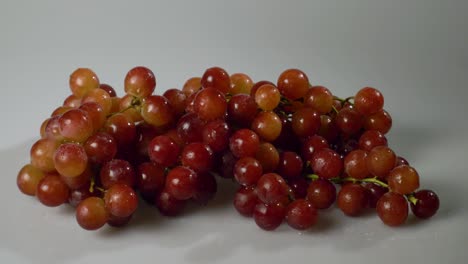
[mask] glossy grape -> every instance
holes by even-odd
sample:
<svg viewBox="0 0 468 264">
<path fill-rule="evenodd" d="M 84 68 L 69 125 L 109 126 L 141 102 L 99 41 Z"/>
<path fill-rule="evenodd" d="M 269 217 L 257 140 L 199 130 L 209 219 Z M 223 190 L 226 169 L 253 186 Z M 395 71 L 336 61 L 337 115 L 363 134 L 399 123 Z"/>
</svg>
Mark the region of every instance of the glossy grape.
<svg viewBox="0 0 468 264">
<path fill-rule="evenodd" d="M 439 208 L 439 203 L 440 205 L 439 199 L 436 193 L 430 190 L 418 190 L 414 195 L 414 196 L 417 200 L 416 204 L 411 204 L 411 209 L 414 215 L 419 218 L 423 219 L 427 219 L 431 217 L 436 213 Z"/>
<path fill-rule="evenodd" d="M 230 87 L 229 93 L 233 95 L 238 94 L 250 94 L 251 90 L 251 89 L 254 84 L 251 78 L 247 75 L 243 73 L 235 73 L 230 76 L 231 84 L 231 89 Z"/>
<path fill-rule="evenodd" d="M 253 216 L 255 221 L 258 226 L 264 230 L 271 231 L 275 229 L 281 225 L 285 216 L 286 212 L 286 208 L 281 204 L 265 204 L 260 202 L 255 206 Z"/>
<path fill-rule="evenodd" d="M 378 200 L 376 208 L 379 217 L 386 225 L 393 226 L 398 226 L 403 224 L 406 220 L 408 216 L 408 203 L 403 195 L 392 192 L 389 192 L 385 194 Z"/>
<path fill-rule="evenodd" d="M 363 187 L 361 185 L 352 183 L 347 184 L 343 185 L 338 194 L 337 199 L 337 206 L 341 209 L 343 213 L 349 216 L 356 216 L 362 213 L 367 206 L 368 202 L 367 190 Z"/>
<path fill-rule="evenodd" d="M 326 209 L 330 207 L 334 203 L 336 199 L 336 188 L 329 180 L 323 179 L 318 179 L 311 182 L 307 190 L 307 200 L 311 202 L 317 209 Z"/>
<path fill-rule="evenodd" d="M 134 190 L 129 186 L 124 184 L 116 183 L 109 188 L 106 192 L 104 196 L 105 207 L 110 214 L 114 216 L 121 217 L 127 217 L 133 214 L 136 210 L 138 206 L 138 199 L 136 194 Z"/>
<path fill-rule="evenodd" d="M 307 75 L 303 72 L 297 69 L 290 69 L 281 73 L 279 77 L 277 82 L 277 86 L 280 91 L 282 95 L 289 99 L 293 100 L 298 99 L 304 97 L 307 92 L 309 88 L 309 81 Z"/>
<path fill-rule="evenodd" d="M 201 79 L 201 84 L 203 88 L 213 88 L 218 90 L 222 93 L 225 94 L 229 92 L 231 85 L 230 77 L 229 76 L 227 72 L 223 69 L 219 67 L 213 67 L 208 69 L 204 72 L 204 73 Z"/>
<path fill-rule="evenodd" d="M 17 185 L 21 192 L 27 195 L 34 196 L 36 195 L 37 186 L 41 179 L 45 176 L 44 172 L 30 164 L 27 164 L 22 167 L 17 176 Z"/>
<path fill-rule="evenodd" d="M 99 87 L 99 80 L 97 76 L 91 69 L 85 68 L 79 68 L 73 72 L 70 76 L 69 83 L 70 88 L 72 92 L 76 97 L 81 98 L 85 95 L 90 91 Z"/>
<path fill-rule="evenodd" d="M 384 103 L 384 99 L 381 93 L 377 89 L 369 87 L 365 87 L 358 91 L 354 98 L 354 105 L 357 111 L 363 115 L 368 116 L 377 112 L 383 108 Z"/>
<path fill-rule="evenodd" d="M 156 79 L 154 74 L 151 70 L 147 68 L 142 66 L 138 66 L 130 70 L 127 74 L 125 78 L 124 84 L 125 92 L 136 97 L 143 98 L 150 96 L 153 92 L 156 86 Z"/>
<path fill-rule="evenodd" d="M 392 169 L 386 178 L 389 186 L 389 189 L 393 192 L 405 195 L 405 194 L 409 194 L 413 192 L 419 188 L 419 174 L 414 168 L 407 165 L 402 165 Z"/>
<path fill-rule="evenodd" d="M 235 208 L 240 214 L 244 216 L 249 217 L 253 216 L 254 210 L 258 202 L 258 196 L 257 198 L 256 190 L 254 186 L 243 186 L 238 189 L 234 196 L 234 198 L 233 203 Z"/>
<path fill-rule="evenodd" d="M 317 210 L 312 203 L 306 200 L 302 199 L 298 199 L 289 204 L 286 210 L 286 214 L 285 218 L 288 225 L 295 229 L 300 230 L 305 230 L 311 227 L 316 224 L 318 218 L 318 214 Z"/>
<path fill-rule="evenodd" d="M 83 229 L 90 230 L 95 230 L 100 228 L 105 225 L 109 217 L 104 204 L 104 200 L 102 198 L 94 197 L 89 197 L 78 204 L 76 211 L 76 219 L 78 223 Z"/>
</svg>

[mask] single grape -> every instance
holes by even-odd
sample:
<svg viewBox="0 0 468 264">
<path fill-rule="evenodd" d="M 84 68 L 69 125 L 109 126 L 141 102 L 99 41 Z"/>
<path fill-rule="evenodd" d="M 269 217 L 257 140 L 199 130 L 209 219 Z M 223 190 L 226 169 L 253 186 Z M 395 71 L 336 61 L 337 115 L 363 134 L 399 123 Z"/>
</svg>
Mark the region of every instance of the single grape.
<svg viewBox="0 0 468 264">
<path fill-rule="evenodd" d="M 164 167 L 152 162 L 144 162 L 138 166 L 136 176 L 136 184 L 138 188 L 141 192 L 157 192 L 161 191 L 164 187 L 165 181 L 165 176 Z"/>
<path fill-rule="evenodd" d="M 73 72 L 70 76 L 69 83 L 70 88 L 72 92 L 76 97 L 81 98 L 85 95 L 90 91 L 99 87 L 99 80 L 97 76 L 91 69 L 85 68 L 79 68 Z"/>
<path fill-rule="evenodd" d="M 235 73 L 230 76 L 231 83 L 231 87 L 229 91 L 229 93 L 233 95 L 238 94 L 250 94 L 251 89 L 254 84 L 251 78 L 247 75 L 243 73 Z"/>
<path fill-rule="evenodd" d="M 178 89 L 172 88 L 174 89 L 170 89 L 165 92 L 164 92 L 163 96 L 168 100 L 169 104 L 173 110 L 174 114 L 177 118 L 183 115 L 184 113 L 187 102 L 187 97 L 184 92 Z"/>
<path fill-rule="evenodd" d="M 88 157 L 84 148 L 80 145 L 73 143 L 66 143 L 59 146 L 54 155 L 54 165 L 56 170 L 62 175 L 68 177 L 74 177 L 79 175 L 83 173 L 88 165 Z"/>
<path fill-rule="evenodd" d="M 288 200 L 289 191 L 289 187 L 281 176 L 275 173 L 268 173 L 261 176 L 257 183 L 257 193 L 258 197 L 263 203 L 272 204 L 281 203 L 285 204 Z"/>
<path fill-rule="evenodd" d="M 402 224 L 406 221 L 408 214 L 408 203 L 403 195 L 392 192 L 389 192 L 385 194 L 378 200 L 376 208 L 379 217 L 386 225 L 391 226 L 398 226 Z"/>
<path fill-rule="evenodd" d="M 132 166 L 128 161 L 119 159 L 114 159 L 106 163 L 105 162 L 100 171 L 100 180 L 104 188 L 107 189 L 113 185 L 118 183 L 125 184 L 132 187 L 135 183 L 135 174 L 134 170 Z"/>
<path fill-rule="evenodd" d="M 216 89 L 212 88 L 206 88 L 199 91 L 196 96 L 194 100 L 194 111 L 201 119 L 205 121 L 209 121 L 221 118 L 223 118 L 226 113 L 227 109 L 227 103 L 224 97 L 223 93 Z"/>
<path fill-rule="evenodd" d="M 385 134 L 391 129 L 392 125 L 392 119 L 390 115 L 387 111 L 383 110 L 381 110 L 376 113 L 369 116 L 365 117 L 364 124 L 364 128 L 367 130 L 376 130 L 382 133 L 383 134 Z"/>
<path fill-rule="evenodd" d="M 388 144 L 387 139 L 380 131 L 374 130 L 367 130 L 367 131 L 363 133 L 359 139 L 359 148 L 363 150 L 368 151 L 372 150 L 374 147 L 379 146 L 387 146 Z"/>
<path fill-rule="evenodd" d="M 254 186 L 243 186 L 239 188 L 235 194 L 233 202 L 235 209 L 242 215 L 248 217 L 252 217 L 254 212 L 255 207 L 258 202 L 258 196 L 257 198 L 256 190 Z"/>
<path fill-rule="evenodd" d="M 76 209 L 76 219 L 79 225 L 83 228 L 87 230 L 95 230 L 100 228 L 105 225 L 108 219 L 108 214 L 105 207 L 103 199 L 98 197 L 89 197 L 79 203 Z"/>
<path fill-rule="evenodd" d="M 291 125 L 292 123 L 292 128 L 295 134 L 300 137 L 306 137 L 315 135 L 318 131 L 321 125 L 321 121 L 319 113 L 315 110 L 311 108 L 304 107 L 293 113 L 292 118 Z"/>
<path fill-rule="evenodd" d="M 262 142 L 259 146 L 257 151 L 254 157 L 258 160 L 262 167 L 264 173 L 271 172 L 275 171 L 279 164 L 279 155 L 278 151 L 274 145 L 268 142 Z"/>
<path fill-rule="evenodd" d="M 96 164 L 102 164 L 111 160 L 116 157 L 117 151 L 117 142 L 112 136 L 107 133 L 103 132 L 99 132 L 88 138 L 84 145 L 85 150 L 89 160 Z"/>
<path fill-rule="evenodd" d="M 146 98 L 152 94 L 156 86 L 156 79 L 154 74 L 151 70 L 147 68 L 142 66 L 138 66 L 130 70 L 127 74 L 124 82 L 125 92 L 139 98 Z"/>
<path fill-rule="evenodd" d="M 326 139 L 321 136 L 317 135 L 313 135 L 313 136 L 307 138 L 303 144 L 302 145 L 302 158 L 305 160 L 312 160 L 314 154 L 320 150 L 329 147 L 329 145 Z"/>
<path fill-rule="evenodd" d="M 411 203 L 411 209 L 414 215 L 419 218 L 423 219 L 427 219 L 431 217 L 436 213 L 439 208 L 439 203 L 440 205 L 439 199 L 436 193 L 430 190 L 418 190 L 414 195 L 414 196 L 417 200 L 416 204 Z"/>
<path fill-rule="evenodd" d="M 179 119 L 177 126 L 177 135 L 181 138 L 183 142 L 188 143 L 195 142 L 199 142 L 203 140 L 202 130 L 205 124 L 196 114 L 192 113 L 187 113 Z"/>
<path fill-rule="evenodd" d="M 363 179 L 369 177 L 370 175 L 369 171 L 366 164 L 367 152 L 363 150 L 360 149 L 352 151 L 345 156 L 344 161 L 344 171 L 349 177 L 357 179 Z"/>
<path fill-rule="evenodd" d="M 377 89 L 369 87 L 365 87 L 358 91 L 354 98 L 354 105 L 357 111 L 363 115 L 368 116 L 377 112 L 383 108 L 384 103 L 384 99 L 382 94 Z"/>
<path fill-rule="evenodd" d="M 165 97 L 156 95 L 152 95 L 145 98 L 142 103 L 141 114 L 144 120 L 148 123 L 154 126 L 158 127 L 162 127 L 167 125 L 173 121 L 173 111 L 168 101 Z"/>
<path fill-rule="evenodd" d="M 229 102 L 227 110 L 228 114 L 228 119 L 233 123 L 242 127 L 249 127 L 257 113 L 257 106 L 254 100 L 251 96 L 244 94 L 238 94 L 233 96 Z"/>
<path fill-rule="evenodd" d="M 109 188 L 106 192 L 104 196 L 105 207 L 110 214 L 119 217 L 127 217 L 133 214 L 136 210 L 138 206 L 138 199 L 136 194 L 134 190 L 130 187 L 125 184 L 116 183 Z"/>
<path fill-rule="evenodd" d="M 202 132 L 203 142 L 208 145 L 213 152 L 220 152 L 224 150 L 228 147 L 229 143 L 229 133 L 230 135 L 229 125 L 225 121 L 221 120 L 215 120 L 208 123 L 203 127 Z"/>
<path fill-rule="evenodd" d="M 380 178 L 385 178 L 391 170 L 395 167 L 396 161 L 396 157 L 395 153 L 391 149 L 386 146 L 377 146 L 372 149 L 368 154 L 366 160 L 367 168 L 371 174 Z"/>
<path fill-rule="evenodd" d="M 335 120 L 337 126 L 344 134 L 349 135 L 353 135 L 360 131 L 363 125 L 363 118 L 360 113 L 355 110 L 356 109 L 348 108 L 342 108 L 338 113 Z"/>
<path fill-rule="evenodd" d="M 343 185 L 338 194 L 337 199 L 337 204 L 339 208 L 343 211 L 343 213 L 349 216 L 356 216 L 362 213 L 365 208 L 367 207 L 368 203 L 368 199 L 367 190 L 359 184 L 351 183 Z"/>
<path fill-rule="evenodd" d="M 285 216 L 286 212 L 285 206 L 279 203 L 275 204 L 265 204 L 261 202 L 255 206 L 253 214 L 254 219 L 257 225 L 264 230 L 271 231 L 275 229 L 281 225 Z"/>
<path fill-rule="evenodd" d="M 316 152 L 313 156 L 312 160 L 310 160 L 310 164 L 315 174 L 317 174 L 319 177 L 328 179 L 338 177 L 340 176 L 343 170 L 343 162 L 339 154 L 332 150 L 328 148 L 324 148 Z"/>
<path fill-rule="evenodd" d="M 309 89 L 304 97 L 304 103 L 306 107 L 310 107 L 314 109 L 320 113 L 320 114 L 324 114 L 328 113 L 332 110 L 333 102 L 333 96 L 329 89 L 325 87 L 321 86 L 314 86 Z"/>
<path fill-rule="evenodd" d="M 234 156 L 238 158 L 250 156 L 251 157 L 255 156 L 260 144 L 259 136 L 253 131 L 248 129 L 240 129 L 235 132 L 230 138 L 229 145 L 230 149 Z"/>
<path fill-rule="evenodd" d="M 312 203 L 303 199 L 299 199 L 294 201 L 289 204 L 286 210 L 286 221 L 288 225 L 295 229 L 300 230 L 305 230 L 311 227 L 316 224 L 318 215 L 317 209 L 313 205 Z"/>
<path fill-rule="evenodd" d="M 106 122 L 104 129 L 104 131 L 110 135 L 115 139 L 119 149 L 124 149 L 129 147 L 134 144 L 136 137 L 136 129 L 135 125 L 130 118 L 126 115 L 122 113 L 118 113 L 109 117 Z"/>
<path fill-rule="evenodd" d="M 213 167 L 213 153 L 207 145 L 203 143 L 194 142 L 186 145 L 182 151 L 181 156 L 181 161 L 182 165 L 190 168 L 196 172 L 206 172 Z"/>
<path fill-rule="evenodd" d="M 201 79 L 201 84 L 203 88 L 213 88 L 218 90 L 222 93 L 225 94 L 229 92 L 231 86 L 229 74 L 223 69 L 219 67 L 213 67 L 208 69 L 204 72 L 204 73 Z"/>
<path fill-rule="evenodd" d="M 194 196 L 196 189 L 196 184 L 195 180 L 197 177 L 196 172 L 186 167 L 179 166 L 171 169 L 167 175 L 165 189 L 170 195 L 179 200 L 186 200 L 191 198 Z"/>
<path fill-rule="evenodd" d="M 156 195 L 155 204 L 158 209 L 159 209 L 160 213 L 166 216 L 176 216 L 180 214 L 186 206 L 187 200 L 179 200 L 173 197 L 170 193 L 165 190 L 164 190 L 158 195 Z"/>
<path fill-rule="evenodd" d="M 388 183 L 389 189 L 393 192 L 405 195 L 405 194 L 409 194 L 413 192 L 419 188 L 419 174 L 414 168 L 407 165 L 402 165 L 392 169 L 386 178 Z"/>
<path fill-rule="evenodd" d="M 51 174 L 47 175 L 40 180 L 37 186 L 36 195 L 39 201 L 43 204 L 50 207 L 55 207 L 60 205 L 68 201 L 69 193 L 69 189 L 65 183 L 61 179 L 57 174 Z"/>
<path fill-rule="evenodd" d="M 168 167 L 174 165 L 178 160 L 180 149 L 179 145 L 174 142 L 169 136 L 166 135 L 156 136 L 156 137 L 152 139 L 148 146 L 148 154 L 150 159 L 154 162 L 164 167 Z"/>
<path fill-rule="evenodd" d="M 72 109 L 61 115 L 58 121 L 59 125 L 60 134 L 65 138 L 72 141 L 80 142 L 84 142 L 87 138 L 93 134 L 94 130 L 93 124 L 86 112 L 82 110 L 78 109 Z"/>
<path fill-rule="evenodd" d="M 295 100 L 304 97 L 309 89 L 309 82 L 308 78 L 305 73 L 297 69 L 289 69 L 283 72 L 282 72 L 277 81 L 277 86 L 282 95 L 287 98 L 291 100 Z"/>
<path fill-rule="evenodd" d="M 263 174 L 263 170 L 261 165 L 259 161 L 254 158 L 250 157 L 243 157 L 236 162 L 233 170 L 233 174 L 238 183 L 245 186 L 250 186 L 255 185 Z"/>
<path fill-rule="evenodd" d="M 255 94 L 255 101 L 260 109 L 264 110 L 265 111 L 270 111 L 274 109 L 279 105 L 281 97 L 280 92 L 276 86 L 269 84 L 265 84 L 258 88 Z"/>
<path fill-rule="evenodd" d="M 201 78 L 199 77 L 193 77 L 189 79 L 188 79 L 183 86 L 182 90 L 185 94 L 187 98 L 193 94 L 200 90 L 201 86 Z"/>
<path fill-rule="evenodd" d="M 277 168 L 277 173 L 281 175 L 283 177 L 288 179 L 293 178 L 295 178 L 301 176 L 302 171 L 303 167 L 303 162 L 300 156 L 294 152 L 288 151 L 286 151 L 281 153 L 279 162 L 279 166 Z"/>
<path fill-rule="evenodd" d="M 329 180 L 323 179 L 318 179 L 311 182 L 307 190 L 307 200 L 311 202 L 317 209 L 326 209 L 330 207 L 334 203 L 336 199 L 336 187 Z"/>
<path fill-rule="evenodd" d="M 266 141 L 271 142 L 277 139 L 281 132 L 282 127 L 282 123 L 280 119 L 277 114 L 271 111 L 264 111 L 257 114 L 252 123 L 251 129 L 259 135 L 262 139 Z"/>
<path fill-rule="evenodd" d="M 34 196 L 36 195 L 37 186 L 40 181 L 45 175 L 46 174 L 39 169 L 30 164 L 27 164 L 22 167 L 17 176 L 17 185 L 21 192 L 27 195 Z"/>
</svg>

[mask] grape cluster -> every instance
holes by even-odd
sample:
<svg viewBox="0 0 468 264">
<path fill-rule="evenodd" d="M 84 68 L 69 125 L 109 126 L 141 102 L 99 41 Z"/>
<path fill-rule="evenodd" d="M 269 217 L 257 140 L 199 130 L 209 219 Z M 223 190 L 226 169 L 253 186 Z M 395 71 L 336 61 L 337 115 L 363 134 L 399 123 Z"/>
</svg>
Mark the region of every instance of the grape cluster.
<svg viewBox="0 0 468 264">
<path fill-rule="evenodd" d="M 119 98 L 112 87 L 99 81 L 98 77 L 91 69 L 79 68 L 70 75 L 69 84 L 72 93 L 42 124 L 40 131 L 41 138 L 31 147 L 30 162 L 21 169 L 17 177 L 17 185 L 22 193 L 37 197 L 42 204 L 53 207 L 67 203 L 76 208 L 76 220 L 83 229 L 94 230 L 106 225 L 121 227 L 128 223 L 137 209 L 140 197 L 167 216 L 179 215 L 189 201 L 204 205 L 216 195 L 219 178 L 229 178 L 239 186 L 233 198 L 234 207 L 242 215 L 253 218 L 258 226 L 265 230 L 274 230 L 284 221 L 293 228 L 300 230 L 308 229 L 317 222 L 319 210 L 328 208 L 335 203 L 345 215 L 356 216 L 369 208 L 375 208 L 380 219 L 387 225 L 398 226 L 406 221 L 410 207 L 416 217 L 426 219 L 434 215 L 439 208 L 439 199 L 432 190 L 419 190 L 419 176 L 417 171 L 402 157 L 389 148 L 386 136 L 392 125 L 392 118 L 383 108 L 385 99 L 378 90 L 368 87 L 362 88 L 352 97 L 341 99 L 322 86 L 312 86 L 306 74 L 298 69 L 289 69 L 281 73 L 276 83 L 265 81 L 253 82 L 249 76 L 239 73 L 229 76 L 224 69 L 217 67 L 207 69 L 201 77 L 189 78 L 181 89 L 169 89 L 161 95 L 155 95 L 156 79 L 152 71 L 144 67 L 135 67 L 127 73 L 124 83 L 125 95 Z"/>
</svg>

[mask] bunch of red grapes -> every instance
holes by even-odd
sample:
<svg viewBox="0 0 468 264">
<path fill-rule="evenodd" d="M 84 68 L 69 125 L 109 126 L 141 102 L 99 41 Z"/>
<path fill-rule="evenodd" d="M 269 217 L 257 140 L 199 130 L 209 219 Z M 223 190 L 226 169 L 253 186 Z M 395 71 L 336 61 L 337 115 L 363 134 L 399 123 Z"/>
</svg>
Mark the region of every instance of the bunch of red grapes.
<svg viewBox="0 0 468 264">
<path fill-rule="evenodd" d="M 391 115 L 383 109 L 385 99 L 378 90 L 368 87 L 361 89 L 352 97 L 341 99 L 322 86 L 312 86 L 305 73 L 297 69 L 289 69 L 280 74 L 276 84 L 265 80 L 254 83 L 247 74 L 237 73 L 230 76 L 220 67 L 208 68 L 201 78 L 195 77 L 186 81 L 182 89 L 169 89 L 162 95 L 154 95 L 156 79 L 152 71 L 144 67 L 135 67 L 128 72 L 124 80 L 125 96 L 119 98 L 111 86 L 101 83 L 93 71 L 83 67 L 71 73 L 69 83 L 72 93 L 43 123 L 40 130 L 41 137 L 30 149 L 30 162 L 21 169 L 17 177 L 17 185 L 22 193 L 36 197 L 44 205 L 53 207 L 65 204 L 76 207 L 76 220 L 83 229 L 94 230 L 106 225 L 122 226 L 128 223 L 137 209 L 140 197 L 167 216 L 178 216 L 189 201 L 204 205 L 216 195 L 218 177 L 231 179 L 239 188 L 233 198 L 234 207 L 242 215 L 253 218 L 259 227 L 266 230 L 274 230 L 284 221 L 294 229 L 305 230 L 317 223 L 318 210 L 328 208 L 336 203 L 345 215 L 357 216 L 369 208 L 375 208 L 380 219 L 389 226 L 398 226 L 406 221 L 410 207 L 416 217 L 426 219 L 434 215 L 439 208 L 439 199 L 432 190 L 419 190 L 419 173 L 388 146 L 386 136 L 392 125 Z"/>
</svg>

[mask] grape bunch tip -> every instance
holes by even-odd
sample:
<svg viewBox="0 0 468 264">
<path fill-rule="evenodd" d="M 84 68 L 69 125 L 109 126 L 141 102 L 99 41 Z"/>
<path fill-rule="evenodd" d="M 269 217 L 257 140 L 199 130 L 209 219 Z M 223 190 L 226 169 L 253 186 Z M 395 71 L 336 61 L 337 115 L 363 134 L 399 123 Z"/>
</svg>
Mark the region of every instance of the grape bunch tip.
<svg viewBox="0 0 468 264">
<path fill-rule="evenodd" d="M 233 205 L 240 215 L 251 217 L 262 230 L 273 230 L 285 222 L 294 229 L 305 230 L 315 225 L 320 217 L 320 210 L 328 208 L 334 204 L 347 216 L 358 216 L 367 210 L 375 209 L 379 218 L 388 226 L 404 225 L 410 210 L 416 218 L 426 219 L 432 217 L 439 209 L 439 198 L 433 190 L 420 189 L 420 176 L 405 158 L 396 154 L 388 145 L 386 135 L 392 127 L 392 118 L 384 108 L 384 98 L 380 91 L 371 87 L 362 88 L 353 97 L 339 98 L 325 87 L 311 84 L 306 74 L 299 69 L 288 69 L 281 73 L 275 83 L 266 80 L 255 82 L 245 73 L 228 74 L 223 68 L 215 67 L 207 69 L 202 76 L 188 79 L 180 89 L 169 89 L 161 95 L 155 95 L 156 77 L 150 69 L 141 66 L 130 69 L 124 80 L 125 96 L 119 97 L 112 86 L 102 83 L 91 69 L 79 68 L 70 75 L 69 82 L 71 93 L 40 127 L 40 137 L 30 149 L 30 163 L 22 167 L 17 176 L 17 186 L 22 193 L 36 197 L 44 205 L 54 207 L 67 204 L 76 208 L 76 221 L 85 230 L 96 230 L 107 224 L 114 227 L 122 227 L 129 223 L 138 208 L 139 196 L 166 216 L 179 216 L 189 202 L 205 205 L 216 196 L 218 181 L 222 178 L 230 179 L 238 188 L 233 198 Z"/>
</svg>

